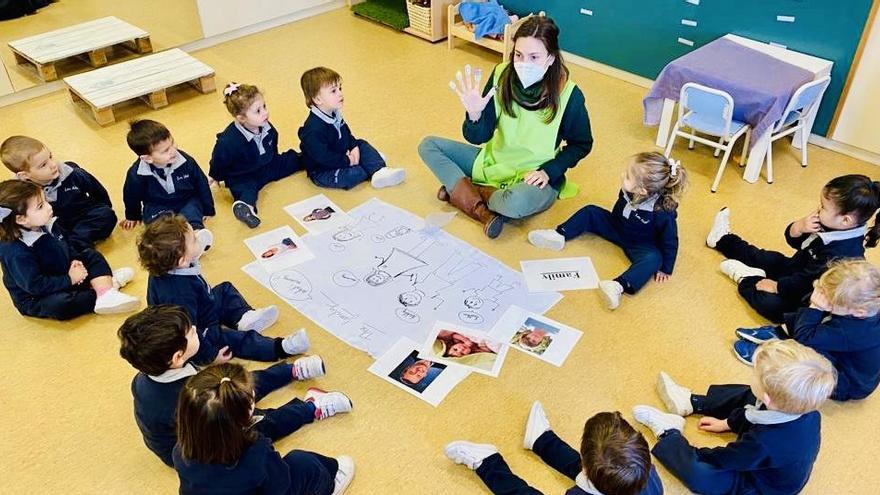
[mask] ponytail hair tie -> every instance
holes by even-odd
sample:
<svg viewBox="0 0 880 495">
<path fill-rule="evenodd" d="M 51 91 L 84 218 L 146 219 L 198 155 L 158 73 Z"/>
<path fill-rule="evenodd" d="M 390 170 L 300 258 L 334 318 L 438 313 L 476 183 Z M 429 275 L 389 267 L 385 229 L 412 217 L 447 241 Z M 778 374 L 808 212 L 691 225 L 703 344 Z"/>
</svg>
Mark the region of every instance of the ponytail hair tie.
<svg viewBox="0 0 880 495">
<path fill-rule="evenodd" d="M 219 383 L 221 384 L 227 381 L 230 381 L 231 383 L 231 378 L 227 377 L 222 377 Z"/>
<path fill-rule="evenodd" d="M 9 208 L 5 208 L 7 207 L 0 206 L 0 222 L 1 222 L 7 218 L 12 212 L 13 211 Z"/>
<path fill-rule="evenodd" d="M 224 96 L 228 97 L 237 91 L 240 85 L 240 84 L 232 82 L 230 82 L 225 88 L 223 92 Z"/>
<path fill-rule="evenodd" d="M 679 160 L 671 159 L 672 158 L 668 159 L 670 166 L 671 170 L 670 173 L 670 177 L 674 178 L 677 174 L 680 166 L 680 162 Z"/>
</svg>

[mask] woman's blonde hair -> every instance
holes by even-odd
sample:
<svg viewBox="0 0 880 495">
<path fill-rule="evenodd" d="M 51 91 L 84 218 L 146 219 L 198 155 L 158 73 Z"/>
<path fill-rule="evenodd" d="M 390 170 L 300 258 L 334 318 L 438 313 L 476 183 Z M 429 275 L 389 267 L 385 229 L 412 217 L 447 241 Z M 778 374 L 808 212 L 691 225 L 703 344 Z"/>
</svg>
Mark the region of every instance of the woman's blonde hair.
<svg viewBox="0 0 880 495">
<path fill-rule="evenodd" d="M 657 194 L 659 198 L 655 205 L 655 209 L 659 210 L 672 211 L 676 210 L 679 202 L 688 184 L 686 171 L 679 162 L 668 158 L 658 152 L 643 152 L 632 156 L 629 161 L 627 173 L 638 185 L 646 190 L 648 197 Z"/>
<path fill-rule="evenodd" d="M 239 84 L 231 81 L 224 89 L 224 103 L 227 109 L 232 116 L 244 115 L 248 109 L 258 97 L 263 95 L 256 86 L 245 84 Z"/>
<path fill-rule="evenodd" d="M 816 287 L 822 291 L 832 305 L 845 307 L 854 310 L 863 310 L 867 316 L 872 316 L 880 312 L 880 270 L 864 259 L 847 259 L 835 262 L 825 271 L 816 283 Z"/>
<path fill-rule="evenodd" d="M 832 393 L 836 385 L 837 373 L 831 362 L 814 350 L 795 341 L 790 339 L 770 341 L 759 346 L 754 355 L 754 362 L 756 377 L 775 408 L 783 412 L 794 414 L 803 414 L 819 409 Z"/>
</svg>

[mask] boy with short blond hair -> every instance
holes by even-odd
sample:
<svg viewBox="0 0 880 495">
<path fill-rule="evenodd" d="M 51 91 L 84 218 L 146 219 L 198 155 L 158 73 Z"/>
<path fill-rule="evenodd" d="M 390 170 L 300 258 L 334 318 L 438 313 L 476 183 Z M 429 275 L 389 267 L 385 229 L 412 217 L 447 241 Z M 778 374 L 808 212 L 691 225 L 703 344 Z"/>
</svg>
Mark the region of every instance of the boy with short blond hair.
<svg viewBox="0 0 880 495">
<path fill-rule="evenodd" d="M 39 140 L 26 136 L 13 136 L 6 139 L 0 146 L 0 158 L 6 167 L 20 180 L 33 182 L 42 188 L 58 219 L 59 224 L 68 234 L 67 240 L 73 250 L 78 253 L 86 249 L 93 249 L 96 242 L 103 240 L 110 236 L 116 224 L 117 218 L 107 191 L 97 179 L 76 163 L 67 161 L 56 161 L 50 149 Z"/>
<path fill-rule="evenodd" d="M 778 340 L 762 344 L 755 353 L 755 371 L 752 385 L 711 385 L 706 395 L 692 394 L 690 390 L 675 383 L 666 373 L 660 372 L 657 390 L 670 413 L 664 413 L 650 406 L 635 406 L 634 418 L 649 427 L 659 439 L 651 453 L 694 493 L 731 494 L 761 493 L 798 494 L 807 483 L 820 446 L 821 417 L 818 410 L 830 396 L 836 385 L 836 372 L 830 361 L 815 351 L 792 340 Z M 716 433 L 734 431 L 739 437 L 724 447 L 712 448 L 693 448 L 682 434 L 685 422 L 683 417 L 693 413 L 702 414 L 700 429 Z"/>
</svg>

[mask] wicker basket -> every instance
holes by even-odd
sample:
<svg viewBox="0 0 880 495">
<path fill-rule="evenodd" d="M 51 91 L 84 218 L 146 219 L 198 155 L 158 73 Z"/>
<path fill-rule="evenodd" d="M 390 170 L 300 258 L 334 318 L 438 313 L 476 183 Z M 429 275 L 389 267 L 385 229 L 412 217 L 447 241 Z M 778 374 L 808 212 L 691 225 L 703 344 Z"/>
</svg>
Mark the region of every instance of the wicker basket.
<svg viewBox="0 0 880 495">
<path fill-rule="evenodd" d="M 423 7 L 407 1 L 407 11 L 409 19 L 410 28 L 425 34 L 429 36 L 433 35 L 431 7 Z"/>
</svg>

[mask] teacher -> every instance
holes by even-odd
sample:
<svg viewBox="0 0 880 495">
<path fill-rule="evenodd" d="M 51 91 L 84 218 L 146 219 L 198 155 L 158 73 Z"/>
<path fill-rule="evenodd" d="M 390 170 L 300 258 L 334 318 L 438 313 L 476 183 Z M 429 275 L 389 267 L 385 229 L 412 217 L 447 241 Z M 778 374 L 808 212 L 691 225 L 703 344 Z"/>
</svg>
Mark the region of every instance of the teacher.
<svg viewBox="0 0 880 495">
<path fill-rule="evenodd" d="M 449 202 L 470 217 L 482 223 L 487 236 L 494 239 L 500 235 L 505 218 L 520 219 L 548 209 L 558 197 L 564 199 L 577 195 L 577 186 L 565 178 L 566 171 L 591 152 L 593 140 L 583 92 L 571 80 L 558 46 L 559 29 L 550 18 L 533 15 L 516 30 L 511 58 L 514 62 L 498 64 L 481 94 L 479 88 L 482 78 L 481 69 L 476 69 L 472 75 L 470 65 L 450 85 L 458 95 L 466 111 L 462 129 L 464 137 L 470 144 L 433 136 L 425 137 L 419 145 L 419 155 L 442 184 L 437 194 L 438 199 Z"/>
</svg>

